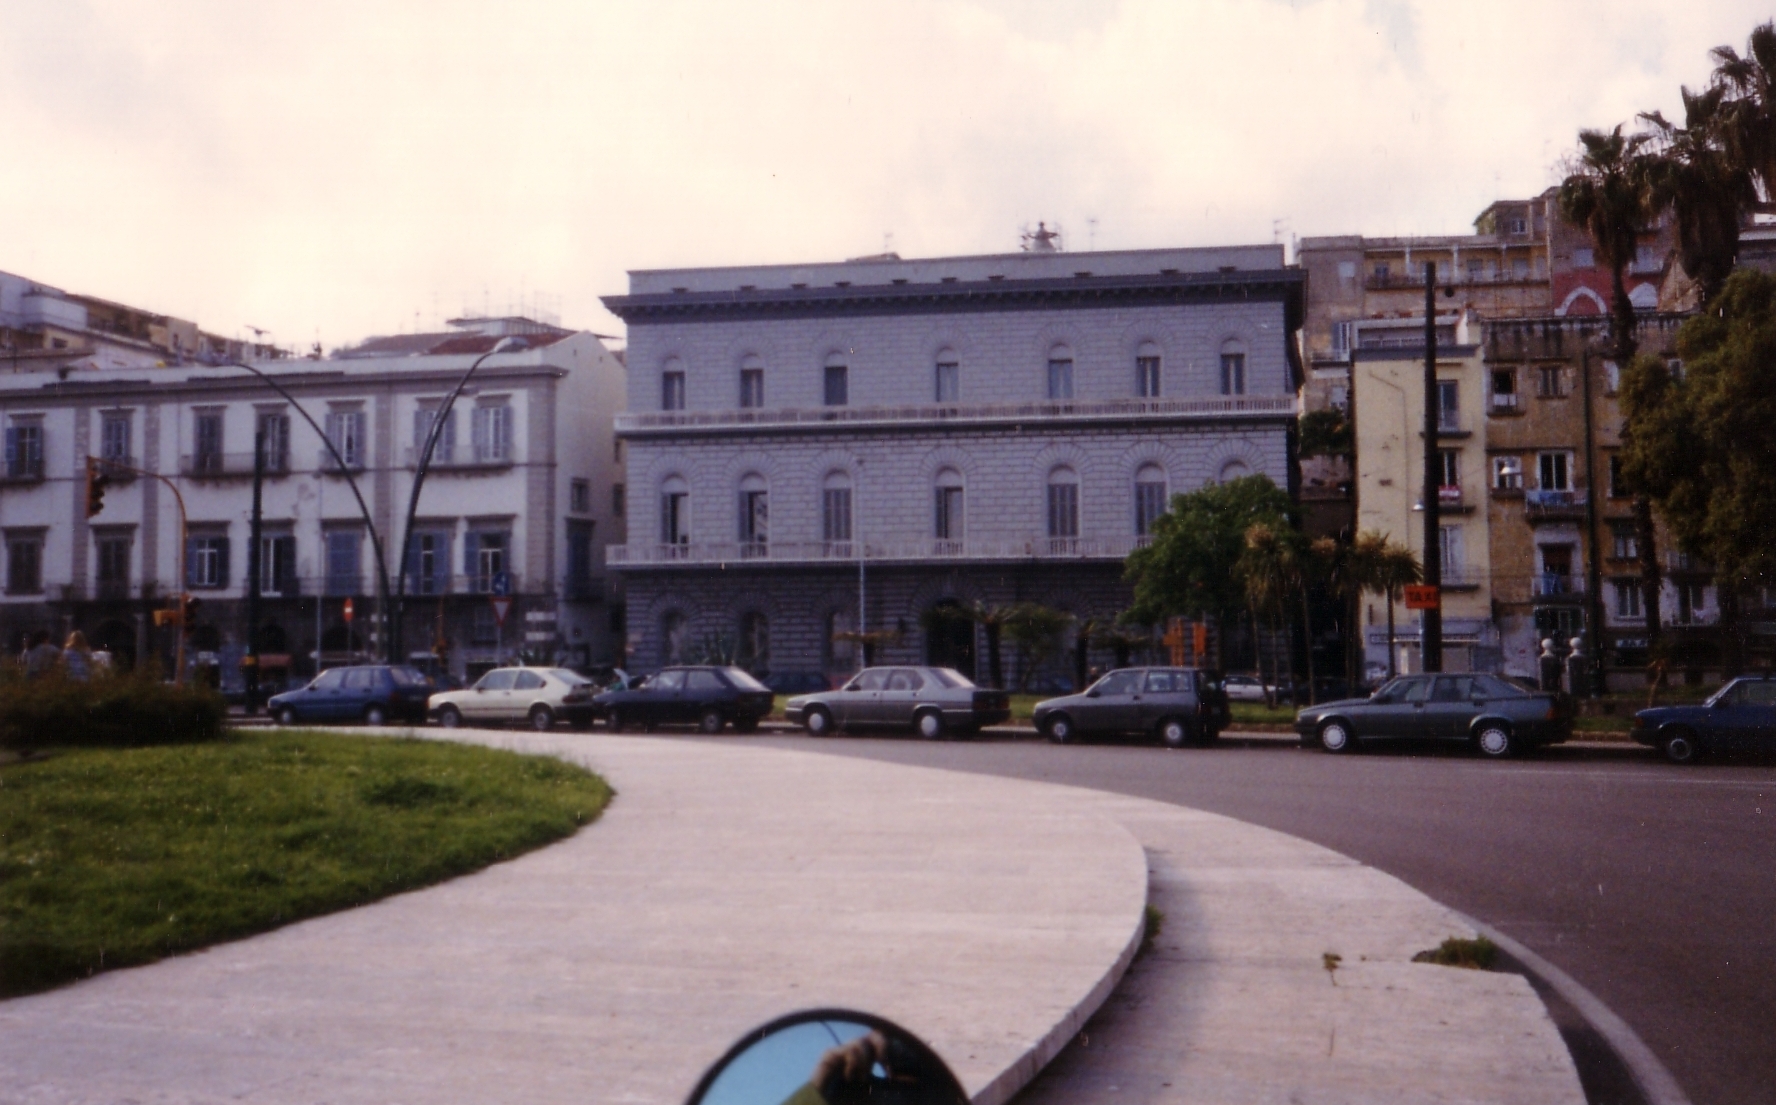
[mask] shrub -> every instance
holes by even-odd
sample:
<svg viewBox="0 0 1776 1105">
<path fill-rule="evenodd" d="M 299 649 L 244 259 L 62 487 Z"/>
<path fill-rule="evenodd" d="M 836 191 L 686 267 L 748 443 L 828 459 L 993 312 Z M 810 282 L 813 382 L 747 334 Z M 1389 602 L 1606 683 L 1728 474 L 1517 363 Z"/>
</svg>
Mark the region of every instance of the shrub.
<svg viewBox="0 0 1776 1105">
<path fill-rule="evenodd" d="M 1486 937 L 1482 936 L 1475 939 L 1447 938 L 1438 948 L 1420 952 L 1413 957 L 1413 962 L 1419 962 L 1471 969 L 1494 970 L 1498 956 L 1498 947 Z"/>
<path fill-rule="evenodd" d="M 73 681 L 58 673 L 27 682 L 17 665 L 7 665 L 0 669 L 0 747 L 19 750 L 56 746 L 128 747 L 218 740 L 224 736 L 225 705 L 218 694 L 206 686 L 176 686 L 162 681 L 155 671 L 96 672 L 90 681 Z"/>
</svg>

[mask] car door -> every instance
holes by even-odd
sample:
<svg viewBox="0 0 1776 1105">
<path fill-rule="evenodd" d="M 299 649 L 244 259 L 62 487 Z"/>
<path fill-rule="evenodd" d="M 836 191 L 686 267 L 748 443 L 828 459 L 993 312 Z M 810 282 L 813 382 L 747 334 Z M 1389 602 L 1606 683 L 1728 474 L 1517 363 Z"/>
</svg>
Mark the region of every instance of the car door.
<svg viewBox="0 0 1776 1105">
<path fill-rule="evenodd" d="M 1353 712 L 1358 735 L 1389 738 L 1409 736 L 1423 728 L 1423 713 L 1432 682 L 1431 677 L 1419 676 L 1400 677 L 1386 688 L 1381 696 Z"/>
<path fill-rule="evenodd" d="M 1189 718 L 1196 713 L 1194 700 L 1190 692 L 1190 681 L 1187 673 L 1169 669 L 1156 669 L 1147 672 L 1141 692 L 1135 701 L 1133 727 L 1144 732 L 1153 728 L 1163 719 L 1169 717 Z"/>
<path fill-rule="evenodd" d="M 543 700 L 547 682 L 540 673 L 534 670 L 526 669 L 516 673 L 512 690 L 505 701 L 503 716 L 509 720 L 525 720 L 532 705 Z"/>
<path fill-rule="evenodd" d="M 1435 679 L 1422 713 L 1422 730 L 1408 735 L 1434 737 L 1440 739 L 1465 739 L 1468 735 L 1469 722 L 1476 716 L 1478 708 L 1473 700 L 1476 688 L 1474 677 L 1465 675 L 1443 675 Z"/>
<path fill-rule="evenodd" d="M 831 695 L 835 722 L 840 725 L 856 725 L 869 724 L 876 707 L 876 700 L 885 688 L 890 669 L 870 668 L 859 673 L 841 691 Z"/>
<path fill-rule="evenodd" d="M 1765 679 L 1746 682 L 1748 706 L 1754 713 L 1754 738 L 1758 747 L 1765 749 L 1776 747 L 1776 681 Z"/>
<path fill-rule="evenodd" d="M 893 669 L 889 674 L 883 689 L 870 707 L 872 724 L 902 727 L 910 727 L 913 721 L 913 712 L 918 700 L 918 693 L 924 681 L 916 671 L 909 669 Z"/>
<path fill-rule="evenodd" d="M 1086 692 L 1085 699 L 1073 710 L 1075 726 L 1082 732 L 1110 733 L 1127 731 L 1137 726 L 1138 697 L 1145 673 L 1142 669 L 1124 669 L 1110 672 Z"/>
<path fill-rule="evenodd" d="M 1735 749 L 1744 749 L 1755 747 L 1761 743 L 1762 712 L 1752 698 L 1752 691 L 1759 683 L 1749 680 L 1740 680 L 1727 688 L 1715 702 L 1708 716 L 1708 726 L 1713 732 L 1716 744 Z"/>
<path fill-rule="evenodd" d="M 503 668 L 487 672 L 476 684 L 473 692 L 462 699 L 462 710 L 465 715 L 479 720 L 490 721 L 500 718 L 504 711 L 507 697 L 515 680 L 517 673 L 515 669 Z"/>
<path fill-rule="evenodd" d="M 685 669 L 665 669 L 649 679 L 644 689 L 644 697 L 638 704 L 639 719 L 647 724 L 675 723 L 684 720 L 684 686 L 686 674 Z"/>
<path fill-rule="evenodd" d="M 715 671 L 694 669 L 686 673 L 683 703 L 686 720 L 698 720 L 706 709 L 713 707 L 722 711 L 725 718 L 729 713 L 729 688 Z"/>
<path fill-rule="evenodd" d="M 304 692 L 296 705 L 300 720 L 338 720 L 345 716 L 342 700 L 344 680 L 346 669 L 335 669 L 321 672 Z"/>
</svg>

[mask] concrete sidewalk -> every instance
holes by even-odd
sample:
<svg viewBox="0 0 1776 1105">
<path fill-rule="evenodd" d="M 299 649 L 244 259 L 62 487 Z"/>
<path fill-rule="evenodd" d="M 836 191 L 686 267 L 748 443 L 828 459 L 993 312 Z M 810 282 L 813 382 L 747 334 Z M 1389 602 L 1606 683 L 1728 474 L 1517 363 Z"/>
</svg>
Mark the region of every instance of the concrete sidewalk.
<svg viewBox="0 0 1776 1105">
<path fill-rule="evenodd" d="M 1411 954 L 1468 931 L 1456 916 L 1391 878 L 1298 839 L 1180 807 L 1061 787 L 797 752 L 666 739 L 498 732 L 462 737 L 582 761 L 610 778 L 619 795 L 601 820 L 568 841 L 452 883 L 184 957 L 0 1004 L 0 1100 L 11 1102 L 676 1102 L 735 1037 L 781 1012 L 825 1004 L 867 1008 L 906 1025 L 934 1044 L 979 1102 L 997 1105 L 1026 1084 L 1111 994 L 1138 942 L 1149 882 L 1168 919 L 1156 954 L 1169 970 L 1133 1010 L 1122 993 L 1108 1011 L 1126 1020 L 1118 1099 L 1181 1101 L 1583 1101 L 1560 1036 L 1524 980 L 1410 963 Z M 1098 1096 L 1104 1071 L 1064 1060 L 1028 1093 L 1029 1100 L 1076 1101 Z"/>
</svg>

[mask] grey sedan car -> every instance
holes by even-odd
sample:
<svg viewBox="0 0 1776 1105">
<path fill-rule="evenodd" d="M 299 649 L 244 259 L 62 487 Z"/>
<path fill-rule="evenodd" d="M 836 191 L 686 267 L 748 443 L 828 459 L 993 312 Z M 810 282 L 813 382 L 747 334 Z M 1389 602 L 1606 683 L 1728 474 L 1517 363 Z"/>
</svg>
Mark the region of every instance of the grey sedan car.
<svg viewBox="0 0 1776 1105">
<path fill-rule="evenodd" d="M 1574 715 L 1569 701 L 1560 694 L 1530 692 L 1502 678 L 1487 674 L 1404 675 L 1389 682 L 1369 698 L 1341 700 L 1313 706 L 1298 712 L 1295 727 L 1303 745 L 1335 753 L 1353 752 L 1361 740 L 1415 738 L 1467 742 L 1488 757 L 1499 758 L 1569 739 Z"/>
<path fill-rule="evenodd" d="M 1111 671 L 1081 693 L 1038 702 L 1031 717 L 1037 729 L 1055 743 L 1068 743 L 1087 734 L 1151 734 L 1170 747 L 1211 740 L 1231 721 L 1227 696 L 1214 672 L 1182 668 L 1130 668 Z"/>
<path fill-rule="evenodd" d="M 942 667 L 897 666 L 865 668 L 838 690 L 794 697 L 785 704 L 785 717 L 790 723 L 803 725 L 811 735 L 823 736 L 839 730 L 879 727 L 911 728 L 927 739 L 937 739 L 948 733 L 969 733 L 1004 720 L 1010 716 L 1009 697 L 1004 691 L 982 689 L 954 669 Z"/>
</svg>

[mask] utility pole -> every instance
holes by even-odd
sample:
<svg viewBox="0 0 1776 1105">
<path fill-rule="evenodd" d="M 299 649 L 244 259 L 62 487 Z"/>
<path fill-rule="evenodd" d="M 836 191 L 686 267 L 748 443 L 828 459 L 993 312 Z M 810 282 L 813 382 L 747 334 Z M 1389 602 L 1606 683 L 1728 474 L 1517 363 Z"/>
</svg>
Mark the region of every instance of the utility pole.
<svg viewBox="0 0 1776 1105">
<path fill-rule="evenodd" d="M 261 573 L 262 490 L 265 467 L 265 450 L 264 431 L 256 430 L 251 513 L 247 557 L 247 595 L 246 599 L 247 651 L 244 669 L 246 711 L 249 716 L 256 714 L 259 706 L 259 691 L 260 659 L 258 641 L 259 609 L 262 586 Z"/>
<path fill-rule="evenodd" d="M 1437 604 L 1421 611 L 1421 654 L 1424 672 L 1442 672 L 1441 573 L 1440 505 L 1441 468 L 1438 441 L 1439 408 L 1436 367 L 1437 349 L 1436 318 L 1436 263 L 1428 260 L 1424 262 L 1425 296 L 1424 428 L 1423 432 L 1424 460 L 1423 510 L 1424 516 L 1423 584 L 1433 589 Z"/>
<path fill-rule="evenodd" d="M 1600 540 L 1597 499 L 1601 489 L 1596 466 L 1590 349 L 1587 344 L 1581 352 L 1581 381 L 1582 385 L 1585 469 L 1587 481 L 1586 518 L 1588 558 L 1587 632 L 1583 635 L 1588 639 L 1591 652 L 1591 697 L 1602 696 L 1605 685 L 1603 642 L 1603 608 Z M 1571 690 L 1576 696 L 1581 691 L 1575 685 Z"/>
</svg>

